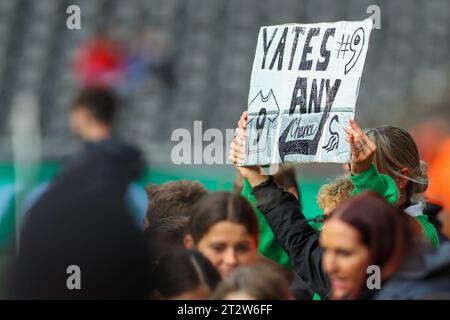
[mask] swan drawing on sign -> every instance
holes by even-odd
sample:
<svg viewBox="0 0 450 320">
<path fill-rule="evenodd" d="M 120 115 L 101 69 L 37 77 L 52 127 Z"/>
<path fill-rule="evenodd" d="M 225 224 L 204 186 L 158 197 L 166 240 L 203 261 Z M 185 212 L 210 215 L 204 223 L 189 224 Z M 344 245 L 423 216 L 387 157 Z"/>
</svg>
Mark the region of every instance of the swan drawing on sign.
<svg viewBox="0 0 450 320">
<path fill-rule="evenodd" d="M 321 148 L 325 149 L 328 153 L 329 152 L 338 148 L 339 142 L 339 134 L 335 131 L 333 131 L 331 127 L 332 127 L 333 122 L 335 121 L 339 123 L 339 120 L 338 115 L 335 115 L 331 120 L 329 126 L 329 131 L 331 135 L 331 136 L 326 145 Z"/>
</svg>

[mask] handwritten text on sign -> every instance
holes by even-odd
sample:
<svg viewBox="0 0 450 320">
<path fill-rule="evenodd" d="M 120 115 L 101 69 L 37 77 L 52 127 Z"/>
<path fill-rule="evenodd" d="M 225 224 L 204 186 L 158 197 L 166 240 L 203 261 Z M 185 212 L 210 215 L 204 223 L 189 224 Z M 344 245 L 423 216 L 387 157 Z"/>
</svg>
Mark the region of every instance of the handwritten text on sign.
<svg viewBox="0 0 450 320">
<path fill-rule="evenodd" d="M 250 86 L 248 104 L 249 119 L 247 133 L 245 165 L 262 165 L 286 162 L 336 162 L 341 163 L 349 161 L 349 146 L 345 139 L 343 126 L 347 126 L 349 118 L 354 116 L 358 91 L 373 21 L 368 19 L 360 22 L 345 22 L 310 24 L 292 24 L 262 27 L 259 33 Z"/>
</svg>

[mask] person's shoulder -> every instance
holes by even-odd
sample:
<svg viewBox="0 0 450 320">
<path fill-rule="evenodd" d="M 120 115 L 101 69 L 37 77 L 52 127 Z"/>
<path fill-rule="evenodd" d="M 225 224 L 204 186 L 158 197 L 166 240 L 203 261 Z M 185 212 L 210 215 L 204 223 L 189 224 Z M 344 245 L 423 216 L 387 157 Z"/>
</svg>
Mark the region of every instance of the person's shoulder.
<svg viewBox="0 0 450 320">
<path fill-rule="evenodd" d="M 409 257 L 407 261 L 405 269 L 400 270 L 383 284 L 380 291 L 375 297 L 375 299 L 385 300 L 398 299 L 425 299 L 433 294 L 450 296 L 450 243 L 442 245 L 439 249 L 434 249 L 426 245 L 421 247 L 419 256 Z"/>
<path fill-rule="evenodd" d="M 105 153 L 113 155 L 125 155 L 137 157 L 141 157 L 141 152 L 139 148 L 135 145 L 127 141 L 125 141 L 117 137 L 110 137 L 112 138 L 105 139 L 100 141 L 87 144 L 85 151 L 88 153 L 99 153 L 97 152 Z"/>
</svg>

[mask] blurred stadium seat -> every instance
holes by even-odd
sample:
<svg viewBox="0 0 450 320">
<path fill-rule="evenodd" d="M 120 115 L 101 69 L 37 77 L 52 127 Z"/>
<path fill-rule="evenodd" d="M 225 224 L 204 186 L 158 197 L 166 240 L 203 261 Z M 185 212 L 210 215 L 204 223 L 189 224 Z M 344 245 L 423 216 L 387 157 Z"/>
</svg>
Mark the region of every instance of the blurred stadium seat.
<svg viewBox="0 0 450 320">
<path fill-rule="evenodd" d="M 429 69 L 444 73 L 448 89 L 449 35 L 449 2 L 444 0 L 426 1 L 375 1 L 347 0 L 338 2 L 331 0 L 267 0 L 263 1 L 255 0 L 140 0 L 125 2 L 114 0 L 38 0 L 0 0 L 0 112 L 1 160 L 9 160 L 11 156 L 8 122 L 12 98 L 25 87 L 37 93 L 41 107 L 44 159 L 58 159 L 75 148 L 76 144 L 70 134 L 66 117 L 70 101 L 77 88 L 71 72 L 71 62 L 77 48 L 93 36 L 98 28 L 107 27 L 117 36 L 128 42 L 142 30 L 157 30 L 165 34 L 174 58 L 176 84 L 170 88 L 155 77 L 148 79 L 144 88 L 126 99 L 119 129 L 123 134 L 139 143 L 152 163 L 163 163 L 169 161 L 169 155 L 154 151 L 162 145 L 170 146 L 170 132 L 179 127 L 191 128 L 194 120 L 203 120 L 203 127 L 233 128 L 237 117 L 245 107 L 257 34 L 261 25 L 293 22 L 306 23 L 326 21 L 363 19 L 367 17 L 366 8 L 373 3 L 381 6 L 382 32 L 373 32 L 358 103 L 357 116 L 363 124 L 369 126 L 395 122 L 400 125 L 407 125 L 404 114 L 420 114 L 421 108 L 433 106 L 414 105 L 413 80 Z M 66 8 L 72 4 L 80 5 L 82 17 L 82 30 L 65 29 Z"/>
</svg>

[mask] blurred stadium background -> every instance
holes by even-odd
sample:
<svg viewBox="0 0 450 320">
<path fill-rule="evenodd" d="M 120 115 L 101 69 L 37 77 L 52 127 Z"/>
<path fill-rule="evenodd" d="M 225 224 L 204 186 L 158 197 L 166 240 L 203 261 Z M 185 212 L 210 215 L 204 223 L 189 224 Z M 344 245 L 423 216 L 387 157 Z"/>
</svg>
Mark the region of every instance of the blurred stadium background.
<svg viewBox="0 0 450 320">
<path fill-rule="evenodd" d="M 358 0 L 159 0 L 0 0 L 0 217 L 3 241 L 6 228 L 15 227 L 10 214 L 23 204 L 16 198 L 21 187 L 14 178 L 18 175 L 30 177 L 34 187 L 52 178 L 65 156 L 77 150 L 79 143 L 70 133 L 68 114 L 71 100 L 80 87 L 74 62 L 82 47 L 102 30 L 123 48 L 153 51 L 158 68 L 140 73 L 120 88 L 123 100 L 118 126 L 121 135 L 141 148 L 149 162 L 149 169 L 140 184 L 178 179 L 199 179 L 210 189 L 230 189 L 235 175 L 232 166 L 174 166 L 170 158 L 171 150 L 175 143 L 170 141 L 171 132 L 179 127 L 192 130 L 194 120 L 203 120 L 203 128 L 233 129 L 240 114 L 245 108 L 257 35 L 260 26 L 293 22 L 306 23 L 345 20 L 361 20 L 371 16 L 365 11 L 370 4 L 381 7 L 381 29 L 372 33 L 357 106 L 357 118 L 364 127 L 391 124 L 408 128 L 433 114 L 449 120 L 450 4 L 449 0 L 398 0 L 394 1 Z M 316 213 L 315 194 L 323 178 L 339 171 L 339 166 L 308 166 L 299 169 L 302 174 L 301 186 L 307 212 Z M 34 169 L 32 173 L 20 169 L 20 161 L 24 156 L 14 148 L 16 141 L 29 134 Z M 66 26 L 66 8 L 73 4 L 81 7 L 81 30 L 68 30 Z M 27 193 L 19 198 L 26 200 Z"/>
</svg>

